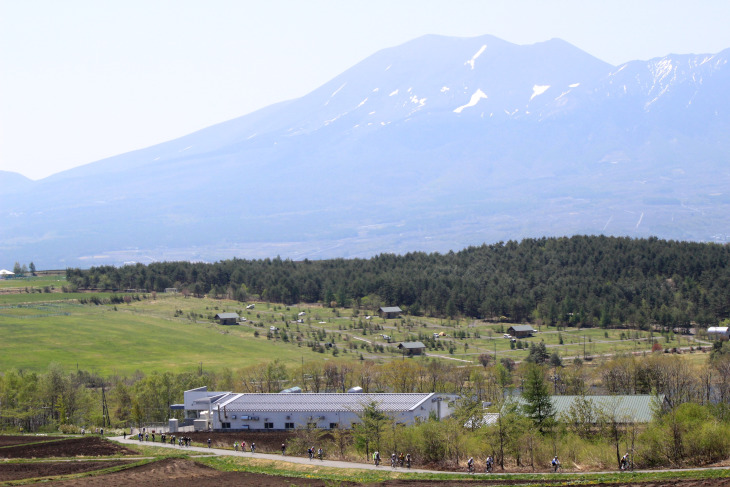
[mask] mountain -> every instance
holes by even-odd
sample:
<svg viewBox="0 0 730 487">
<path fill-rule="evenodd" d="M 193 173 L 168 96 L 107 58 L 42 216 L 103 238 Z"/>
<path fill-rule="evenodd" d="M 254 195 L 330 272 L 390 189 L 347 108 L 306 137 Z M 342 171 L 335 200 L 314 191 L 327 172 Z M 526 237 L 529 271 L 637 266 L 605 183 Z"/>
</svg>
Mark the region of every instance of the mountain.
<svg viewBox="0 0 730 487">
<path fill-rule="evenodd" d="M 604 234 L 724 242 L 728 234 L 730 115 L 728 50 L 712 55 L 675 55 L 611 66 L 559 39 L 521 47 L 490 36 L 467 38 L 427 36 L 374 54 L 302 98 L 290 100 L 162 144 L 89 164 L 37 181 L 6 183 L 8 176 L 0 176 L 0 251 L 11 261 L 34 261 L 38 267 L 85 266 L 151 260 L 216 260 L 233 256 L 252 258 L 280 255 L 293 258 L 364 257 L 383 252 L 446 251 L 480 243 L 545 235 Z"/>
</svg>

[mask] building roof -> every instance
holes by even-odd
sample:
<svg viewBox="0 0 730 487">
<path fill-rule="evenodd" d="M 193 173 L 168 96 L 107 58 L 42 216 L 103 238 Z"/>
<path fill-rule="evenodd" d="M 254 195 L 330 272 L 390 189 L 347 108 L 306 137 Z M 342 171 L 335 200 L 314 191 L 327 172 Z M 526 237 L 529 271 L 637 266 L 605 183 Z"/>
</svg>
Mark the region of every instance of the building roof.
<svg viewBox="0 0 730 487">
<path fill-rule="evenodd" d="M 654 412 L 654 406 L 657 402 L 661 405 L 665 399 L 665 395 L 588 395 L 584 396 L 568 395 L 558 396 L 560 395 L 549 396 L 555 409 L 556 416 L 568 415 L 571 406 L 577 398 L 583 398 L 591 402 L 595 410 L 601 410 L 611 413 L 616 413 L 616 418 L 619 422 L 626 423 L 647 423 L 652 420 Z M 519 403 L 524 404 L 524 400 L 521 395 L 517 400 Z"/>
<path fill-rule="evenodd" d="M 1 270 L 0 271 L 0 275 L 15 275 L 14 273 L 8 270 L 4 269 L 3 269 Z"/>
<path fill-rule="evenodd" d="M 224 313 L 219 313 L 214 316 L 218 319 L 238 319 L 239 317 L 238 313 L 232 312 L 228 312 Z"/>
<path fill-rule="evenodd" d="M 709 327 L 707 330 L 708 333 L 722 333 L 727 334 L 729 329 L 726 325 L 725 327 Z"/>
<path fill-rule="evenodd" d="M 417 342 L 404 342 L 398 345 L 399 348 L 414 349 L 426 348 L 425 344 L 419 341 L 415 341 Z"/>
<path fill-rule="evenodd" d="M 537 331 L 530 325 L 514 325 L 509 327 L 511 329 L 515 331 L 533 331 L 531 332 Z"/>
<path fill-rule="evenodd" d="M 393 307 L 381 307 L 380 310 L 381 312 L 390 313 L 402 312 L 401 308 L 400 308 L 397 306 Z"/>
<path fill-rule="evenodd" d="M 213 402 L 213 408 L 224 408 L 228 411 L 255 412 L 360 412 L 372 402 L 376 403 L 379 410 L 385 412 L 397 412 L 415 409 L 425 402 L 433 398 L 434 393 L 380 393 L 374 394 L 340 393 L 262 394 L 230 394 Z"/>
</svg>

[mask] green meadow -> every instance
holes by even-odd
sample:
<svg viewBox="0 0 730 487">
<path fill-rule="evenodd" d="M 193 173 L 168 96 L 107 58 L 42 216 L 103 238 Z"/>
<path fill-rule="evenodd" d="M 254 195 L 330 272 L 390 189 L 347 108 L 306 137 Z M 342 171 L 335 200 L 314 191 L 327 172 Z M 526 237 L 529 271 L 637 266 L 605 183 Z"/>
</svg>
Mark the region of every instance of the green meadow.
<svg viewBox="0 0 730 487">
<path fill-rule="evenodd" d="M 536 336 L 514 343 L 503 337 L 511 324 L 408 316 L 386 320 L 369 313 L 373 311 L 256 303 L 254 309 L 246 309 L 247 303 L 158 293 L 131 295 L 104 293 L 24 293 L 0 295 L 0 371 L 11 368 L 43 370 L 52 362 L 101 374 L 127 375 L 138 371 L 181 371 L 209 367 L 240 368 L 276 359 L 291 365 L 314 360 L 351 360 L 368 359 L 378 361 L 403 359 L 395 344 L 406 340 L 429 339 L 437 348 L 426 351 L 431 358 L 477 365 L 481 354 L 523 360 L 531 344 L 544 342 L 549 353 L 557 352 L 561 358 L 594 358 L 623 352 L 648 352 L 655 340 L 665 348 L 698 345 L 678 335 L 660 335 L 623 329 L 559 329 L 542 326 Z M 219 312 L 236 312 L 247 320 L 236 326 L 220 326 L 213 317 Z M 314 344 L 335 343 L 335 348 L 311 348 Z M 444 334 L 432 340 L 433 334 Z"/>
</svg>

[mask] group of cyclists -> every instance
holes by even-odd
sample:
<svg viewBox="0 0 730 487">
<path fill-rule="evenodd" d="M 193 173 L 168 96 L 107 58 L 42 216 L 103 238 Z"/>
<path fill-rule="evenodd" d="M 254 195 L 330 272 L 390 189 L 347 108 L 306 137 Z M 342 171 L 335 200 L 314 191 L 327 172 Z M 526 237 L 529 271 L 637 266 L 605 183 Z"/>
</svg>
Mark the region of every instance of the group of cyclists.
<svg viewBox="0 0 730 487">
<path fill-rule="evenodd" d="M 411 453 L 405 454 L 402 451 L 398 456 L 394 451 L 391 455 L 390 460 L 392 468 L 402 467 L 411 468 Z M 376 450 L 373 454 L 373 460 L 376 467 L 380 465 L 381 459 L 380 452 Z"/>
<path fill-rule="evenodd" d="M 631 468 L 630 454 L 628 452 L 620 459 L 620 470 L 627 470 Z M 494 458 L 490 455 L 486 458 L 485 465 L 485 472 L 490 474 L 493 470 L 494 462 Z M 561 468 L 561 464 L 556 454 L 551 461 L 551 467 L 555 473 Z M 467 461 L 467 471 L 474 474 L 475 470 L 474 459 L 471 456 Z"/>
<path fill-rule="evenodd" d="M 485 461 L 485 472 L 490 474 L 493 470 L 494 462 L 493 456 L 489 455 Z M 470 457 L 467 462 L 467 470 L 470 474 L 475 472 L 474 460 L 473 457 Z"/>
<path fill-rule="evenodd" d="M 308 453 L 310 461 L 311 459 L 312 461 L 315 455 L 315 449 L 313 445 L 312 447 L 308 448 Z M 320 461 L 324 460 L 323 459 L 324 452 L 322 448 L 320 447 L 316 452 L 317 456 Z"/>
</svg>

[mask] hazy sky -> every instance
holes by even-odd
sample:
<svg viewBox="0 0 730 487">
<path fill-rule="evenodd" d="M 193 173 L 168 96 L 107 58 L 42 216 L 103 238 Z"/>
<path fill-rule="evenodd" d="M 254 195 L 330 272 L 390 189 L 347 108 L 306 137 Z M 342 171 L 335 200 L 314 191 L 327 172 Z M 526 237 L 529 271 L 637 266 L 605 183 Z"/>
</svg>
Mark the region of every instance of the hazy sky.
<svg viewBox="0 0 730 487">
<path fill-rule="evenodd" d="M 0 170 L 15 171 L 35 180 L 72 167 L 176 138 L 201 128 L 245 114 L 278 101 L 301 97 L 376 51 L 428 34 L 468 37 L 491 34 L 516 44 L 528 44 L 558 37 L 611 64 L 675 53 L 715 53 L 730 47 L 730 1 L 644 0 L 503 0 L 197 0 L 0 0 Z"/>
</svg>

